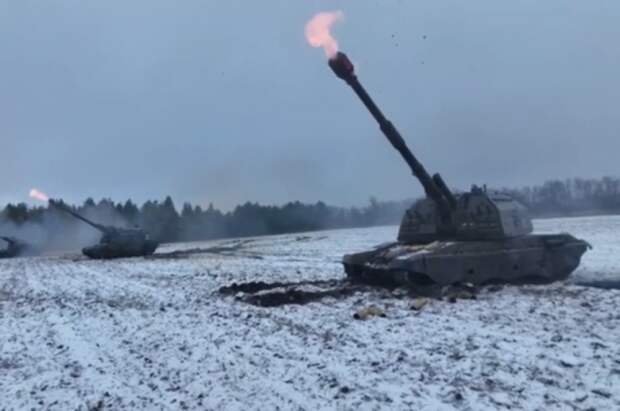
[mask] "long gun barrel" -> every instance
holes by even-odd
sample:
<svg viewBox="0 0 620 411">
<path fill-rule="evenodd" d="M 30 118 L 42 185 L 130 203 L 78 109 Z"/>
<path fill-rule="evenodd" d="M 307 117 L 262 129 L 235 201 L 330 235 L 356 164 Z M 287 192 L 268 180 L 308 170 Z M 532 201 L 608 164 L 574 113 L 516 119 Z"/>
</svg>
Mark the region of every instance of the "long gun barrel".
<svg viewBox="0 0 620 411">
<path fill-rule="evenodd" d="M 379 124 L 381 130 L 393 146 L 401 155 L 410 167 L 412 172 L 421 183 L 427 196 L 434 200 L 441 211 L 445 216 L 456 202 L 453 195 L 445 185 L 440 186 L 436 185 L 438 181 L 443 182 L 437 173 L 432 179 L 426 170 L 409 149 L 401 135 L 391 122 L 385 117 L 361 84 L 355 74 L 353 65 L 344 53 L 338 52 L 335 56 L 329 59 L 329 66 L 339 78 L 343 79 L 355 92 L 372 115 Z"/>
<path fill-rule="evenodd" d="M 67 207 L 63 204 L 53 200 L 49 200 L 49 204 L 54 207 L 62 211 L 67 213 L 80 220 L 100 231 L 105 234 L 108 231 L 105 226 L 95 223 L 74 212 Z"/>
</svg>

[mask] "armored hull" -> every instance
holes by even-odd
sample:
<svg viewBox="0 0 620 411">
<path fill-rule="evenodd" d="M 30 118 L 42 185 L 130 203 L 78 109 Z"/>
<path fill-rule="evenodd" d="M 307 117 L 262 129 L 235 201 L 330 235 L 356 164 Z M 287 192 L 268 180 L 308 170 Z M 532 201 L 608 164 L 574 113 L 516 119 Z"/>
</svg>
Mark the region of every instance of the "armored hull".
<svg viewBox="0 0 620 411">
<path fill-rule="evenodd" d="M 18 251 L 13 249 L 8 248 L 6 249 L 0 250 L 0 259 L 11 258 L 16 257 L 20 254 L 19 253 Z"/>
<path fill-rule="evenodd" d="M 86 256 L 95 259 L 108 259 L 128 257 L 145 256 L 152 255 L 158 246 L 157 242 L 150 239 L 149 235 L 143 230 L 139 228 L 121 228 L 110 226 L 105 226 L 94 222 L 69 209 L 68 207 L 61 203 L 53 200 L 49 200 L 50 205 L 80 220 L 101 232 L 102 236 L 99 243 L 95 245 L 83 248 L 82 253 Z"/>
<path fill-rule="evenodd" d="M 134 244 L 106 243 L 102 243 L 92 246 L 83 248 L 82 253 L 86 256 L 93 259 L 107 259 L 133 257 L 152 255 L 158 246 L 158 243 L 152 240 L 148 240 Z"/>
<path fill-rule="evenodd" d="M 347 276 L 354 280 L 367 283 L 397 285 L 422 284 L 434 283 L 444 285 L 459 283 L 483 284 L 493 282 L 521 283 L 526 282 L 546 283 L 564 279 L 577 268 L 583 255 L 589 247 L 589 244 L 568 234 L 555 234 L 551 235 L 530 235 L 491 241 L 437 241 L 426 244 L 411 244 L 396 242 L 382 245 L 373 250 L 344 256 L 343 262 Z"/>
<path fill-rule="evenodd" d="M 431 176 L 411 151 L 397 129 L 384 115 L 358 80 L 353 64 L 344 53 L 338 52 L 329 59 L 329 65 L 336 75 L 349 85 L 376 121 L 385 137 L 401 156 L 423 188 L 426 196 L 415 203 L 406 211 L 401 223 L 397 242 L 380 246 L 373 250 L 344 256 L 343 261 L 347 275 L 355 280 L 368 283 L 397 284 L 431 283 L 445 285 L 460 283 L 482 284 L 495 281 L 508 282 L 550 282 L 566 278 L 579 265 L 581 257 L 589 247 L 588 243 L 568 234 L 534 235 L 532 222 L 526 207 L 510 195 L 491 191 L 474 185 L 469 192 L 454 194 L 437 172 Z"/>
<path fill-rule="evenodd" d="M 8 258 L 12 258 L 20 256 L 33 256 L 38 254 L 39 250 L 31 245 L 16 238 L 10 237 L 0 236 L 0 240 L 1 240 L 7 243 L 7 248 L 4 249 L 0 249 L 0 259 Z"/>
</svg>

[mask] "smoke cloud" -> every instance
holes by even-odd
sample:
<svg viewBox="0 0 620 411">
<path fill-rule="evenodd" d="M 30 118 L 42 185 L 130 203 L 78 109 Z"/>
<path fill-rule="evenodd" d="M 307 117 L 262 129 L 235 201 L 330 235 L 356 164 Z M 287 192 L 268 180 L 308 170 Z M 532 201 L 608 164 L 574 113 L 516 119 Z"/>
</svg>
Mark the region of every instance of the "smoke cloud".
<svg viewBox="0 0 620 411">
<path fill-rule="evenodd" d="M 101 233 L 94 228 L 58 210 L 52 209 L 41 209 L 41 213 L 36 222 L 28 221 L 20 224 L 9 221 L 5 218 L 0 218 L 0 236 L 14 237 L 32 246 L 40 252 L 44 253 L 48 252 L 71 251 L 80 249 L 97 243 L 101 237 Z M 104 205 L 92 206 L 80 209 L 80 214 L 98 224 L 128 228 L 129 224 L 115 209 Z M 1 241 L 0 248 L 4 247 L 5 242 Z"/>
</svg>

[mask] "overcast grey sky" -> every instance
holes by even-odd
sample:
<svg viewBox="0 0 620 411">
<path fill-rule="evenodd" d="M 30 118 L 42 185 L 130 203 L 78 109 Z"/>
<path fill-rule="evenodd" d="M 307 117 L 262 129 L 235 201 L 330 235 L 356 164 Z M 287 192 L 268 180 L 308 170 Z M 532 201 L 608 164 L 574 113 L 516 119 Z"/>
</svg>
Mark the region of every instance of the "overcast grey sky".
<svg viewBox="0 0 620 411">
<path fill-rule="evenodd" d="M 388 200 L 419 195 L 422 191 L 354 95 L 326 66 L 323 51 L 309 47 L 303 36 L 305 22 L 319 10 L 343 10 L 346 19 L 334 29 L 342 48 L 358 66 L 359 78 L 431 172 L 440 171 L 451 186 L 466 188 L 472 183 L 508 186 L 536 183 L 554 177 L 620 175 L 620 1 L 546 0 L 290 1 L 35 0 L 0 0 L 0 203 L 25 200 L 29 189 L 34 186 L 70 201 L 82 201 L 85 197 L 146 200 L 172 195 L 179 206 L 184 200 L 226 208 L 247 200 L 268 203 L 321 200 L 344 205 L 365 203 L 371 194 Z"/>
</svg>

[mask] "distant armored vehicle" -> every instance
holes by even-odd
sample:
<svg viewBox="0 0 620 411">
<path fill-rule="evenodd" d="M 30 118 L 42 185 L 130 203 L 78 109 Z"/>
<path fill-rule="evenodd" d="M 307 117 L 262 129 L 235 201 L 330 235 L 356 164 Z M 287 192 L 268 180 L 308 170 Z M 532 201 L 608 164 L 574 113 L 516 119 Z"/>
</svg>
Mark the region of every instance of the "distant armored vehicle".
<svg viewBox="0 0 620 411">
<path fill-rule="evenodd" d="M 6 249 L 0 250 L 0 258 L 10 258 L 25 255 L 34 255 L 34 248 L 28 244 L 14 237 L 0 236 L 0 239 L 8 244 Z"/>
<path fill-rule="evenodd" d="M 356 77 L 353 65 L 344 53 L 339 52 L 328 61 L 331 69 L 352 88 L 378 123 L 382 132 L 401 155 L 425 190 L 426 198 L 415 203 L 404 215 L 396 242 L 382 245 L 373 250 L 344 256 L 343 262 L 347 275 L 353 279 L 371 283 L 436 283 L 441 284 L 466 283 L 481 284 L 494 281 L 519 282 L 549 282 L 565 278 L 579 265 L 581 257 L 589 247 L 588 243 L 569 234 L 533 235 L 532 223 L 526 208 L 508 195 L 490 192 L 474 186 L 469 193 L 453 194 L 438 173 L 431 176 L 412 153 L 392 123 L 386 119 Z"/>
<path fill-rule="evenodd" d="M 74 212 L 64 205 L 53 200 L 49 200 L 49 204 L 54 207 L 73 216 L 100 231 L 102 234 L 99 244 L 83 248 L 83 254 L 94 259 L 106 259 L 152 255 L 158 246 L 157 242 L 150 239 L 148 233 L 139 228 L 128 229 L 101 225 L 93 222 Z"/>
</svg>

